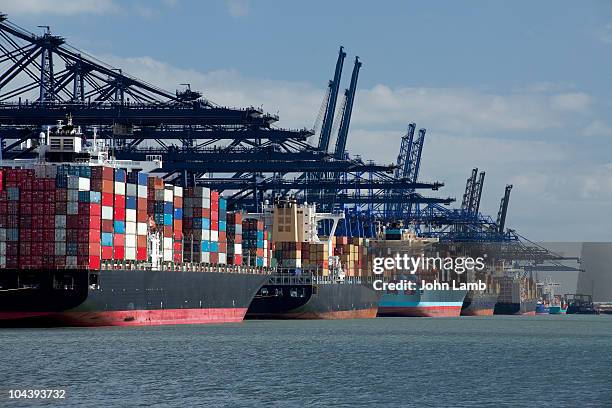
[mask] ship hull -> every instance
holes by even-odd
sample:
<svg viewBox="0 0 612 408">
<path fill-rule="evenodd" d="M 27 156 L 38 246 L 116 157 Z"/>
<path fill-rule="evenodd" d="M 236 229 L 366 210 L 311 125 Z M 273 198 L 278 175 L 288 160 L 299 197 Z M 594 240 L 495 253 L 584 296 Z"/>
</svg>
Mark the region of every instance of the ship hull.
<svg viewBox="0 0 612 408">
<path fill-rule="evenodd" d="M 549 314 L 566 314 L 567 310 L 568 309 L 564 309 L 560 306 L 556 305 L 554 306 L 550 306 L 549 309 Z"/>
<path fill-rule="evenodd" d="M 360 283 L 321 283 L 323 284 L 303 285 L 293 287 L 284 285 L 266 285 L 261 289 L 266 291 L 267 295 L 263 295 L 261 290 L 251 304 L 246 315 L 246 319 L 324 319 L 328 320 L 339 319 L 366 318 L 375 318 L 377 314 L 380 292 L 375 291 L 370 284 Z"/>
<path fill-rule="evenodd" d="M 146 270 L 103 270 L 98 273 L 72 270 L 3 271 L 2 290 L 0 294 L 0 326 L 125 326 L 224 323 L 242 321 L 252 299 L 265 280 L 267 275 L 219 272 L 154 271 Z M 18 283 L 11 291 L 11 275 L 24 277 L 35 283 L 21 288 Z M 62 285 L 54 284 L 58 277 L 66 282 L 70 279 L 70 284 Z M 92 276 L 96 277 L 93 284 Z"/>
<path fill-rule="evenodd" d="M 471 292 L 466 295 L 461 310 L 461 316 L 491 316 L 494 314 L 495 304 L 496 304 L 498 295 L 494 294 L 478 292 Z"/>
<path fill-rule="evenodd" d="M 452 290 L 430 290 L 416 291 L 412 294 L 396 293 L 384 293 L 379 303 L 379 307 L 378 316 L 385 317 L 456 317 L 460 316 L 464 299 L 467 292 L 464 290 Z"/>
<path fill-rule="evenodd" d="M 518 315 L 535 316 L 536 314 L 537 301 L 535 300 L 525 300 L 518 303 L 508 303 L 498 302 L 495 306 L 494 315 Z"/>
</svg>

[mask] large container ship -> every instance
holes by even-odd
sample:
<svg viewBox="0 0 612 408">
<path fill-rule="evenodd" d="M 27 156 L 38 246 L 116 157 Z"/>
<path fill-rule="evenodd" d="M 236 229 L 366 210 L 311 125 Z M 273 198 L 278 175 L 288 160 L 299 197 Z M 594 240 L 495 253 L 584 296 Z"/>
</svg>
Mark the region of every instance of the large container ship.
<svg viewBox="0 0 612 408">
<path fill-rule="evenodd" d="M 87 142 L 70 121 L 65 125 L 59 125 L 41 133 L 37 159 L 4 161 L 0 173 L 0 325 L 73 325 L 77 326 L 140 325 L 238 322 L 242 320 L 253 297 L 270 274 L 269 257 L 263 250 L 266 245 L 256 239 L 246 261 L 242 256 L 242 221 L 239 214 L 228 213 L 224 198 L 204 187 L 183 188 L 165 184 L 162 179 L 150 176 L 150 172 L 161 165 L 159 158 L 138 162 L 115 161 L 101 141 Z M 228 221 L 233 235 L 227 237 Z"/>
<path fill-rule="evenodd" d="M 379 303 L 378 316 L 385 317 L 454 317 L 459 316 L 467 291 L 452 288 L 436 288 L 432 289 L 420 288 L 422 281 L 431 282 L 436 281 L 452 285 L 454 278 L 448 273 L 438 270 L 419 269 L 415 274 L 407 275 L 395 270 L 385 272 L 390 282 L 413 281 L 416 286 L 415 290 L 392 291 L 388 290 L 383 293 Z M 374 253 L 378 256 L 397 256 L 395 255 L 421 256 L 433 251 L 432 246 L 437 243 L 438 239 L 429 239 L 416 237 L 413 233 L 402 229 L 391 229 L 385 231 L 384 238 L 377 241 L 373 246 Z"/>
<path fill-rule="evenodd" d="M 255 297 L 247 313 L 247 318 L 258 319 L 329 319 L 376 318 L 380 293 L 373 288 L 368 252 L 369 240 L 361 238 L 338 237 L 334 235 L 338 221 L 344 217 L 343 213 L 318 213 L 314 205 L 299 205 L 293 200 L 279 200 L 272 206 L 268 206 L 259 217 L 265 224 L 274 226 L 271 234 L 274 247 L 273 258 L 277 264 L 277 271 L 260 290 Z M 318 237 L 318 223 L 322 221 L 332 221 L 333 225 L 328 237 Z"/>
<path fill-rule="evenodd" d="M 538 301 L 535 281 L 530 277 L 524 276 L 524 271 L 519 269 L 507 268 L 503 267 L 501 276 L 496 276 L 495 280 L 499 285 L 500 289 L 500 293 L 495 307 L 494 314 L 499 315 L 535 315 Z"/>
<path fill-rule="evenodd" d="M 492 281 L 492 276 L 491 271 L 486 270 L 480 273 L 478 272 L 468 272 L 468 281 L 474 282 L 478 280 L 486 282 L 487 286 L 485 290 L 472 290 L 468 291 L 463 302 L 461 313 L 462 316 L 493 316 L 495 307 L 499 294 L 499 286 Z"/>
</svg>

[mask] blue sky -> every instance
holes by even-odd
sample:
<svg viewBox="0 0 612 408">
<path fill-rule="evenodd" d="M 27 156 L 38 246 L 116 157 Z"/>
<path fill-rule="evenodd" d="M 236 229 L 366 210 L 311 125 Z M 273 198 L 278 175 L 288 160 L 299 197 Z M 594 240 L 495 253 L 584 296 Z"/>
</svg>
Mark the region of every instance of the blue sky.
<svg viewBox="0 0 612 408">
<path fill-rule="evenodd" d="M 425 180 L 441 180 L 448 184 L 438 195 L 460 197 L 471 168 L 475 166 L 487 171 L 482 208 L 494 216 L 506 183 L 514 183 L 508 223 L 531 238 L 550 241 L 611 240 L 612 221 L 612 1 L 471 2 L 453 1 L 420 2 L 392 1 L 376 3 L 361 1 L 168 1 L 80 1 L 0 0 L 0 8 L 17 24 L 34 31 L 39 24 L 50 24 L 55 33 L 65 36 L 71 44 L 170 90 L 187 81 L 215 102 L 231 105 L 261 105 L 270 112 L 280 112 L 282 126 L 310 127 L 319 108 L 326 82 L 331 77 L 339 44 L 348 52 L 342 84 L 347 87 L 354 56 L 359 55 L 363 62 L 348 148 L 352 153 L 383 162 L 393 162 L 406 124 L 412 121 L 428 129 L 421 176 Z"/>
</svg>

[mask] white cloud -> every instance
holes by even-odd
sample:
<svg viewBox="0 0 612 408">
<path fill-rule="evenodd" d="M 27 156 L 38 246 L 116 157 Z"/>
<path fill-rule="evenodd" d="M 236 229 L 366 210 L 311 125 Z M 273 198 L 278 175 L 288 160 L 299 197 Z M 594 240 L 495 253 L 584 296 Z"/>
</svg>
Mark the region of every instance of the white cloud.
<svg viewBox="0 0 612 408">
<path fill-rule="evenodd" d="M 588 125 L 583 131 L 584 136 L 597 136 L 612 137 L 612 126 L 600 120 L 595 120 Z"/>
<path fill-rule="evenodd" d="M 579 112 L 583 112 L 587 110 L 590 104 L 591 100 L 590 96 L 582 92 L 576 92 L 574 93 L 567 93 L 555 95 L 551 96 L 551 102 L 554 107 L 560 110 L 567 111 Z"/>
<path fill-rule="evenodd" d="M 604 28 L 600 30 L 600 40 L 605 43 L 610 44 L 612 44 L 612 22 L 609 22 Z"/>
<path fill-rule="evenodd" d="M 228 12 L 232 17 L 242 17 L 248 15 L 249 11 L 249 0 L 225 0 L 225 5 Z"/>
<path fill-rule="evenodd" d="M 117 12 L 119 8 L 117 4 L 111 0 L 55 0 L 51 1 L 45 0 L 3 0 L 0 5 L 1 11 L 10 15 L 37 14 L 44 14 L 73 15 L 85 13 L 98 14 L 108 14 Z"/>
</svg>

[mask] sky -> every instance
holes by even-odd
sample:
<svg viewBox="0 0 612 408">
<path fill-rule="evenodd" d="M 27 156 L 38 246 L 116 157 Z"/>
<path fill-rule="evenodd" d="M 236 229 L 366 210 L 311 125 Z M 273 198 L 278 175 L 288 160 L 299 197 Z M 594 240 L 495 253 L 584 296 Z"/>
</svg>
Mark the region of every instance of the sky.
<svg viewBox="0 0 612 408">
<path fill-rule="evenodd" d="M 189 83 L 212 101 L 227 106 L 262 106 L 266 111 L 280 114 L 279 127 L 311 128 L 319 110 L 328 81 L 332 76 L 339 45 L 347 51 L 341 87 L 348 87 L 354 56 L 359 55 L 362 65 L 347 148 L 351 154 L 383 163 L 394 163 L 408 122 L 427 129 L 420 180 L 445 182 L 445 187 L 431 195 L 461 199 L 467 177 L 474 166 L 486 172 L 481 210 L 495 219 L 505 184 L 514 184 L 506 225 L 535 241 L 611 241 L 612 236 L 612 1 L 489 1 L 485 2 L 441 1 L 425 2 L 397 1 L 373 2 L 312 0 L 307 2 L 228 0 L 191 1 L 181 0 L 121 1 L 114 0 L 0 0 L 0 11 L 8 14 L 11 21 L 35 33 L 38 25 L 50 25 L 53 33 L 65 37 L 68 43 L 169 91 L 180 88 L 179 83 Z"/>
</svg>

